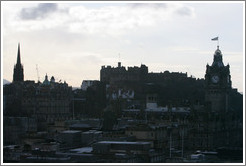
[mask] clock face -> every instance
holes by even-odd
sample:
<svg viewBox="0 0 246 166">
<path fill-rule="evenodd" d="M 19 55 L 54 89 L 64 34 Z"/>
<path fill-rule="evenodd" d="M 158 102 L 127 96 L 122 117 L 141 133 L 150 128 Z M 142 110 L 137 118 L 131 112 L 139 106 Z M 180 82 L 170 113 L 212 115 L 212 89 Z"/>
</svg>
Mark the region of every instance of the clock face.
<svg viewBox="0 0 246 166">
<path fill-rule="evenodd" d="M 218 83 L 219 81 L 219 77 L 216 75 L 214 75 L 214 77 L 213 75 L 211 79 L 213 83 Z"/>
</svg>

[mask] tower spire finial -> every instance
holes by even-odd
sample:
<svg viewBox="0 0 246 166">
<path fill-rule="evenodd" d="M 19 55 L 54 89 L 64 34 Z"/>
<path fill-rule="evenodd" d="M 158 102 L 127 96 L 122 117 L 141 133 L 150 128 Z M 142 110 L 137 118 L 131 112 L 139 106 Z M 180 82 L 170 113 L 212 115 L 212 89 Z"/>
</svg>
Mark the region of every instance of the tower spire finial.
<svg viewBox="0 0 246 166">
<path fill-rule="evenodd" d="M 17 65 L 20 65 L 21 64 L 20 51 L 20 43 L 18 43 L 18 47 L 17 58 Z"/>
</svg>

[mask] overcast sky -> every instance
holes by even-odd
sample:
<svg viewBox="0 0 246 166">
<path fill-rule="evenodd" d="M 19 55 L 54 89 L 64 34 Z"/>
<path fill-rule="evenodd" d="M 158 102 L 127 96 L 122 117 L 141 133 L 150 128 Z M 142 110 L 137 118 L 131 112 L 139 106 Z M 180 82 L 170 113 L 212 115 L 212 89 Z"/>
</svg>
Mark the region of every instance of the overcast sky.
<svg viewBox="0 0 246 166">
<path fill-rule="evenodd" d="M 79 88 L 83 80 L 99 80 L 101 66 L 106 65 L 117 66 L 117 62 L 120 60 L 123 66 L 139 66 L 143 63 L 149 67 L 149 72 L 161 72 L 168 70 L 171 72 L 187 72 L 189 76 L 193 76 L 197 78 L 204 78 L 207 63 L 211 66 L 213 59 L 213 55 L 217 45 L 217 41 L 211 41 L 211 38 L 219 36 L 219 43 L 223 56 L 223 61 L 225 65 L 230 64 L 230 68 L 232 80 L 232 86 L 241 92 L 243 91 L 244 63 L 244 2 L 222 2 L 210 3 L 206 2 L 188 3 L 181 2 L 177 3 L 152 3 L 140 2 L 132 3 L 127 2 L 115 3 L 89 3 L 79 2 L 36 3 L 35 1 L 30 3 L 18 2 L 1 2 L 2 22 L 1 26 L 2 38 L 3 78 L 12 81 L 14 64 L 16 63 L 18 42 L 20 42 L 21 48 L 21 61 L 24 66 L 24 80 L 38 80 L 36 68 L 37 64 L 41 82 L 43 81 L 46 73 L 49 77 L 54 76 L 57 81 L 61 80 L 66 82 L 71 86 Z"/>
</svg>

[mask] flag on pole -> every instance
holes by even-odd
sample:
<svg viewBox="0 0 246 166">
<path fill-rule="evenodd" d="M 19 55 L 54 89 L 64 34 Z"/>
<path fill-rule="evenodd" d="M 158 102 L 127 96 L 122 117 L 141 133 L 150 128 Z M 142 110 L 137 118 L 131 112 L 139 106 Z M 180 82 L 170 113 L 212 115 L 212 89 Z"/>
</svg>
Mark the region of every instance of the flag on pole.
<svg viewBox="0 0 246 166">
<path fill-rule="evenodd" d="M 218 41 L 218 37 L 216 37 L 214 38 L 210 39 L 213 41 Z"/>
</svg>

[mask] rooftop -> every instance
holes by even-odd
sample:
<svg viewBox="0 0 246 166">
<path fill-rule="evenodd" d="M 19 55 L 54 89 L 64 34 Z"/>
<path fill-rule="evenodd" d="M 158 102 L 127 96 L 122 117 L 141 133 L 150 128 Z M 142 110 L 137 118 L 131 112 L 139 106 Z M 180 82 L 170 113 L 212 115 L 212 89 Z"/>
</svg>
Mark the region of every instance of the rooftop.
<svg viewBox="0 0 246 166">
<path fill-rule="evenodd" d="M 137 145 L 143 145 L 152 144 L 149 142 L 133 142 L 119 141 L 101 141 L 96 143 L 103 144 L 122 144 L 129 145 L 131 144 L 134 145 L 132 144 Z"/>
<path fill-rule="evenodd" d="M 67 130 L 65 131 L 60 132 L 62 133 L 81 133 L 81 131 L 75 130 Z"/>
</svg>

